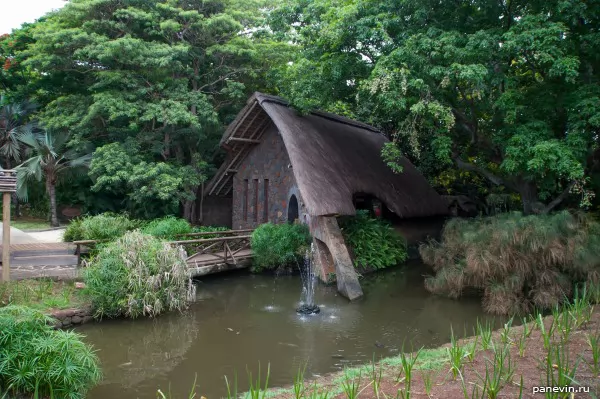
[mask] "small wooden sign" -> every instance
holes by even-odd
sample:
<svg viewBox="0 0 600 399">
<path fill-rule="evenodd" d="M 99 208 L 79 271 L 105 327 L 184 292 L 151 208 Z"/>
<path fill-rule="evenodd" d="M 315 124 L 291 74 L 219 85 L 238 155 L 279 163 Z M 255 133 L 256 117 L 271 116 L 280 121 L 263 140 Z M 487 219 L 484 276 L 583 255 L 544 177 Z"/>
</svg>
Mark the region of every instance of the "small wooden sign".
<svg viewBox="0 0 600 399">
<path fill-rule="evenodd" d="M 16 192 L 17 186 L 17 176 L 15 170 L 0 170 L 0 190 L 3 194 L 3 228 L 2 251 L 2 281 L 6 282 L 10 280 L 10 217 L 11 193 Z"/>
</svg>

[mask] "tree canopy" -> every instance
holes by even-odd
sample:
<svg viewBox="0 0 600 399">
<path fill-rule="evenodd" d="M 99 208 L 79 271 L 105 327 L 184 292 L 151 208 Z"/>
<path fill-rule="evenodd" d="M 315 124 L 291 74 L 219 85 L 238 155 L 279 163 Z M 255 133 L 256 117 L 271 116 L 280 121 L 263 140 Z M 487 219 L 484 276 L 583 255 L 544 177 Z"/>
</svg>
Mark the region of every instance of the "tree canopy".
<svg viewBox="0 0 600 399">
<path fill-rule="evenodd" d="M 0 88 L 6 104 L 28 101 L 37 105 L 36 118 L 41 128 L 68 132 L 70 150 L 95 149 L 88 175 L 72 183 L 72 187 L 88 187 L 99 209 L 125 209 L 143 218 L 182 211 L 185 217 L 193 219 L 193 202 L 200 184 L 208 178 L 222 159 L 216 142 L 252 91 L 260 90 L 284 96 L 301 112 L 318 108 L 365 121 L 381 129 L 393 142 L 381 151 L 388 165 L 401 174 L 397 159 L 406 155 L 443 194 L 466 193 L 482 196 L 492 193 L 507 193 L 520 200 L 525 213 L 547 212 L 561 205 L 589 206 L 600 183 L 598 142 L 600 125 L 600 1 L 440 0 L 251 0 L 71 0 L 65 7 L 0 38 Z"/>
</svg>

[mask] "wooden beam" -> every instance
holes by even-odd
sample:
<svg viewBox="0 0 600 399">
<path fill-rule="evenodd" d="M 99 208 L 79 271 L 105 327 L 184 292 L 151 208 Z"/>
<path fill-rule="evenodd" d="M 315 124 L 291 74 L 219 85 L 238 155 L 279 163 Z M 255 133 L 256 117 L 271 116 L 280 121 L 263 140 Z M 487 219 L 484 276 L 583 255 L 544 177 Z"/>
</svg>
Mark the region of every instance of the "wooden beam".
<svg viewBox="0 0 600 399">
<path fill-rule="evenodd" d="M 229 141 L 233 141 L 247 143 L 260 144 L 261 142 L 261 140 L 245 138 L 237 137 L 231 137 L 227 140 Z"/>
<path fill-rule="evenodd" d="M 202 239 L 190 240 L 186 240 L 172 241 L 168 242 L 169 244 L 174 245 L 178 245 L 198 243 L 203 243 L 223 241 L 230 241 L 238 239 L 250 239 L 252 235 L 244 235 L 240 236 L 225 237 L 215 238 Z"/>
</svg>

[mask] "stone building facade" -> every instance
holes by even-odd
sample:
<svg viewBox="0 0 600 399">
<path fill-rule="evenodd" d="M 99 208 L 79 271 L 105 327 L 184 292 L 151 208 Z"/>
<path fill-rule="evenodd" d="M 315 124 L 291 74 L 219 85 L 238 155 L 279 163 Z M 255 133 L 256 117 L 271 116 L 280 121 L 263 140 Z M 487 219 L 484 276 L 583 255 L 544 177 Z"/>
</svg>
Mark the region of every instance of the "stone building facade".
<svg viewBox="0 0 600 399">
<path fill-rule="evenodd" d="M 282 139 L 276 127 L 272 124 L 265 132 L 261 143 L 252 148 L 248 155 L 239 166 L 233 179 L 232 218 L 232 229 L 239 229 L 254 228 L 263 223 L 283 223 L 288 221 L 288 212 L 294 213 L 294 209 L 289 209 L 290 199 L 295 195 L 298 206 L 298 211 L 300 215 L 303 205 L 297 189 L 290 160 Z"/>
</svg>

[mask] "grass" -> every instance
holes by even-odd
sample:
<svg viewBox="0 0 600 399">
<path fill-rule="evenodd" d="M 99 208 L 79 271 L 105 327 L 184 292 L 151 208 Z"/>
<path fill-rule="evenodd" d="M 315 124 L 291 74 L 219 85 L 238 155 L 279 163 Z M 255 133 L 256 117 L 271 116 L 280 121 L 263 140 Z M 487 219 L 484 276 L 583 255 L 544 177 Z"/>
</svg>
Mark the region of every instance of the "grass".
<svg viewBox="0 0 600 399">
<path fill-rule="evenodd" d="M 47 311 L 55 309 L 79 308 L 87 302 L 81 291 L 75 288 L 74 282 L 58 281 L 54 281 L 50 279 L 36 279 L 34 280 L 20 280 L 4 283 L 0 283 L 0 307 L 10 305 L 17 305 L 24 306 L 43 311 Z"/>
<path fill-rule="evenodd" d="M 33 230 L 41 230 L 50 228 L 50 223 L 43 219 L 18 219 L 16 220 L 11 220 L 11 227 L 24 231 Z"/>
</svg>

